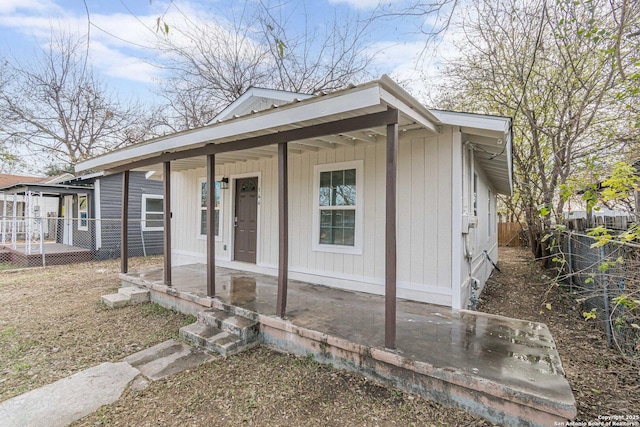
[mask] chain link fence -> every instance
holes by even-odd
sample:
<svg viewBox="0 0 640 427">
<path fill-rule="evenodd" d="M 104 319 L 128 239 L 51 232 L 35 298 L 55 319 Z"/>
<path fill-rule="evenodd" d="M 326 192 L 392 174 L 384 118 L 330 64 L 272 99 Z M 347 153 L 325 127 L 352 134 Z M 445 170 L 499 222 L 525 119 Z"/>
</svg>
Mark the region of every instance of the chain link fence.
<svg viewBox="0 0 640 427">
<path fill-rule="evenodd" d="M 121 219 L 99 219 L 60 217 L 48 216 L 50 217 L 3 217 L 0 221 L 0 268 L 4 269 L 66 264 L 96 260 L 119 258 L 121 254 Z M 128 257 L 158 255 L 163 253 L 163 231 L 157 227 L 147 227 L 144 221 L 131 219 L 128 222 Z"/>
<path fill-rule="evenodd" d="M 575 232 L 561 232 L 556 235 L 554 248 L 555 252 L 554 259 L 558 264 L 561 271 L 561 276 L 578 302 L 582 303 L 585 320 L 596 321 L 606 332 L 609 346 L 616 345 L 622 353 L 635 359 L 640 358 L 640 245 L 633 244 L 609 243 L 603 246 L 594 247 L 595 239 L 583 233 Z"/>
</svg>

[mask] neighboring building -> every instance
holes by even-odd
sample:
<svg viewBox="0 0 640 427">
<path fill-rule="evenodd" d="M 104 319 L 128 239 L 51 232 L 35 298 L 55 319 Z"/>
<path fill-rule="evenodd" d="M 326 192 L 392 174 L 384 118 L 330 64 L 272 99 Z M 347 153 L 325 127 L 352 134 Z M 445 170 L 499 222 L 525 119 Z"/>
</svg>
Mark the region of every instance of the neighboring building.
<svg viewBox="0 0 640 427">
<path fill-rule="evenodd" d="M 381 79 L 336 92 L 314 96 L 253 88 L 217 116 L 209 125 L 130 146 L 78 164 L 77 171 L 104 170 L 110 173 L 147 168 L 171 185 L 171 264 L 208 263 L 207 250 L 215 253 L 215 265 L 279 276 L 338 288 L 381 294 L 391 286 L 396 288 L 398 297 L 465 309 L 482 288 L 498 258 L 496 194 L 512 194 L 511 118 L 427 109 L 386 76 Z M 207 230 L 207 186 L 215 182 L 211 221 L 213 230 Z M 389 162 L 397 162 L 396 180 L 388 182 L 387 175 Z M 395 213 L 385 208 L 388 195 L 393 193 L 397 193 Z M 215 169 L 207 182 L 208 155 L 215 155 Z M 385 226 L 395 215 L 397 226 L 394 233 Z M 397 137 L 397 154 L 387 149 Z M 207 239 L 213 237 L 216 245 L 208 249 Z M 279 258 L 288 252 L 286 262 Z"/>
<path fill-rule="evenodd" d="M 28 235 L 38 238 L 40 230 L 40 220 L 45 228 L 44 237 L 46 241 L 90 250 L 97 259 L 115 258 L 120 256 L 120 237 L 122 194 L 122 174 L 110 175 L 96 173 L 77 177 L 70 175 L 48 181 L 18 182 L 0 189 L 6 196 L 7 200 L 12 200 L 13 195 L 30 202 L 26 202 L 27 206 L 32 205 L 21 215 L 27 217 L 25 228 L 17 240 L 22 240 Z M 146 179 L 146 172 L 133 172 L 130 177 L 129 190 L 129 254 L 134 255 L 147 255 L 163 253 L 162 196 L 162 183 L 156 180 Z M 9 234 L 13 219 L 12 212 L 7 214 L 4 224 Z M 5 244 L 11 242 L 11 237 L 7 236 Z M 47 206 L 44 210 L 39 206 Z"/>
</svg>

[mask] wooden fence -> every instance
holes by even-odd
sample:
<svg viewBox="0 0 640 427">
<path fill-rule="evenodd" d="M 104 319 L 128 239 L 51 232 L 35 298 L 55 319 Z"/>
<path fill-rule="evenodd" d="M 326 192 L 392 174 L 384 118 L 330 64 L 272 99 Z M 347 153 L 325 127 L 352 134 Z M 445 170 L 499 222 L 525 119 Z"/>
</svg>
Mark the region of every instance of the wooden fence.
<svg viewBox="0 0 640 427">
<path fill-rule="evenodd" d="M 523 246 L 522 237 L 522 225 L 517 222 L 508 222 L 504 223 L 498 223 L 498 246 L 510 246 L 514 247 L 519 246 Z"/>
</svg>

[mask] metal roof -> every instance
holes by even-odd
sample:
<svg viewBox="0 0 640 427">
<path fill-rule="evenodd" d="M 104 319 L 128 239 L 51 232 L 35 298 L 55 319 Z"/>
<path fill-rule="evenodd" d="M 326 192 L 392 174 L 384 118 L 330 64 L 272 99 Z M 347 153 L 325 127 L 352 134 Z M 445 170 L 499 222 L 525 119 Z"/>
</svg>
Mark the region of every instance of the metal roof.
<svg viewBox="0 0 640 427">
<path fill-rule="evenodd" d="M 501 117 L 429 110 L 386 75 L 380 79 L 328 93 L 322 93 L 302 99 L 295 96 L 291 102 L 238 116 L 227 114 L 224 120 L 201 127 L 156 138 L 89 159 L 76 165 L 76 171 L 103 170 L 109 172 L 136 168 L 136 164 L 148 164 L 172 153 L 176 154 L 176 160 L 171 159 L 173 171 L 205 166 L 203 157 L 189 157 L 185 154 L 207 146 L 223 144 L 288 132 L 295 130 L 383 112 L 390 108 L 398 110 L 400 130 L 405 132 L 419 129 L 438 134 L 442 125 L 460 126 L 464 137 L 469 139 L 480 148 L 497 155 L 488 160 L 479 159 L 497 191 L 511 194 L 511 154 L 510 119 Z M 381 126 L 361 130 L 299 140 L 287 141 L 289 150 L 293 154 L 310 151 L 385 141 L 386 129 Z M 216 154 L 216 163 L 229 163 L 275 156 L 277 151 L 276 146 L 262 146 Z M 139 170 L 156 170 L 160 173 L 160 168 L 147 166 Z M 505 146 L 499 146 L 498 141 L 502 141 Z"/>
</svg>

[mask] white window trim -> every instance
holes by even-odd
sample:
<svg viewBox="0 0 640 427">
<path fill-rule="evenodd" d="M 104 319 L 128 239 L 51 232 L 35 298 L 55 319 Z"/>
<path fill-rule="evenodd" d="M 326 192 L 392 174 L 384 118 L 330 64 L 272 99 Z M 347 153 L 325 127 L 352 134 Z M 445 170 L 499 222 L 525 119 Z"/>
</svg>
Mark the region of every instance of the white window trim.
<svg viewBox="0 0 640 427">
<path fill-rule="evenodd" d="M 201 233 L 201 211 L 205 208 L 202 208 L 200 204 L 201 200 L 201 188 L 202 184 L 208 180 L 205 178 L 198 178 L 197 195 L 197 218 L 196 222 L 197 226 L 197 239 L 202 240 L 206 240 L 207 235 Z M 223 223 L 223 207 L 224 193 L 221 189 L 219 206 L 218 208 L 219 212 L 218 235 L 214 237 L 216 241 L 222 241 L 223 239 L 222 235 L 223 229 L 222 225 Z M 218 182 L 224 177 L 220 175 L 214 178 L 214 181 Z"/>
<path fill-rule="evenodd" d="M 88 206 L 89 201 L 88 196 L 86 193 L 79 193 L 78 196 L 77 204 L 78 208 L 78 216 L 77 229 L 81 231 L 88 231 L 89 217 L 88 219 L 89 204 Z M 83 196 L 86 200 L 86 208 L 83 210 L 80 209 L 80 201 Z M 81 225 L 83 220 L 81 215 L 82 211 L 86 213 L 86 219 L 85 217 L 86 225 Z"/>
<path fill-rule="evenodd" d="M 364 205 L 364 197 L 363 160 L 326 164 L 318 165 L 314 165 L 313 188 L 313 207 L 312 230 L 312 251 L 323 252 L 362 255 L 363 247 Z M 355 223 L 355 227 L 354 246 L 335 245 L 319 243 L 320 233 L 320 208 L 319 199 L 320 173 L 337 170 L 355 169 L 356 171 L 356 199 L 355 210 L 356 214 Z"/>
<path fill-rule="evenodd" d="M 142 231 L 163 231 L 165 226 L 157 227 L 146 227 L 146 216 L 147 212 L 146 207 L 146 200 L 149 199 L 163 200 L 163 195 L 142 194 L 142 206 L 141 213 L 142 227 Z M 163 217 L 164 222 L 164 208 L 162 211 Z M 153 212 L 156 213 L 158 212 Z"/>
</svg>

